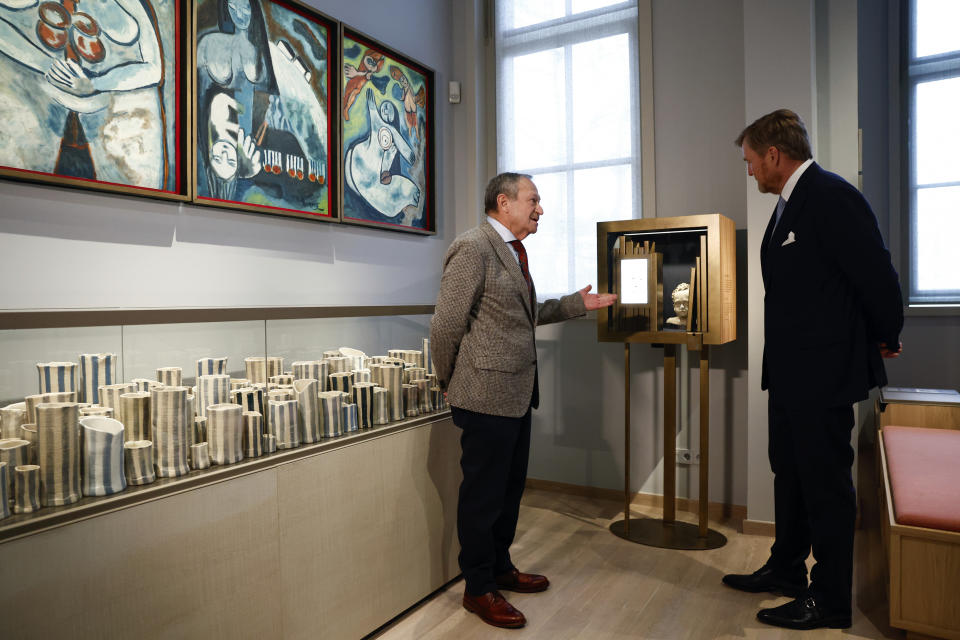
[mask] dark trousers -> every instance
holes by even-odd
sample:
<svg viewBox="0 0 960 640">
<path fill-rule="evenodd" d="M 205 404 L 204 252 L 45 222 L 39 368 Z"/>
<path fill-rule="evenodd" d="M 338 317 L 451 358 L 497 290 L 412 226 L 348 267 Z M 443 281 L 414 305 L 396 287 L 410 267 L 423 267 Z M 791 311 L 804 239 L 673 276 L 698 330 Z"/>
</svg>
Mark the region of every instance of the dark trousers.
<svg viewBox="0 0 960 640">
<path fill-rule="evenodd" d="M 776 536 L 768 566 L 786 575 L 806 576 L 805 561 L 812 548 L 816 563 L 811 571 L 809 592 L 822 607 L 848 614 L 851 610 L 854 530 L 856 514 L 856 499 L 851 470 L 854 454 L 850 441 L 854 419 L 852 407 L 817 408 L 781 406 L 770 395 L 769 408 L 769 457 L 774 476 Z"/>
<path fill-rule="evenodd" d="M 453 421 L 462 431 L 461 439 L 463 480 L 460 487 L 457 516 L 458 535 L 460 544 L 459 564 L 465 578 L 467 594 L 480 595 L 497 589 L 494 577 L 514 569 L 508 550 L 514 539 L 526 477 L 530 444 L 531 414 L 529 408 L 524 416 L 517 418 L 488 415 L 451 407 Z"/>
</svg>

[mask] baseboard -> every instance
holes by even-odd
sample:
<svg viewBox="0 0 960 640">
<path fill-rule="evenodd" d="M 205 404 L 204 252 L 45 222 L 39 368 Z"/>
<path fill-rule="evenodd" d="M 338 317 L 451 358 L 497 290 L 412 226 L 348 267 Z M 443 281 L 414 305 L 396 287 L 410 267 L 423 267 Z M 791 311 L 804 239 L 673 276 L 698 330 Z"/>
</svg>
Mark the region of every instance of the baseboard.
<svg viewBox="0 0 960 640">
<path fill-rule="evenodd" d="M 749 535 L 758 535 L 771 537 L 775 536 L 775 522 L 744 519 L 742 523 L 741 533 Z"/>
<path fill-rule="evenodd" d="M 528 478 L 525 485 L 529 488 L 562 493 L 584 497 L 623 502 L 624 494 L 622 490 L 591 487 L 553 481 Z M 746 506 L 714 502 L 708 502 L 708 519 L 718 521 L 744 521 L 746 517 Z M 632 505 L 656 507 L 663 507 L 663 495 L 635 492 L 630 500 Z M 676 506 L 679 511 L 691 513 L 698 513 L 698 501 L 687 498 L 677 497 Z"/>
</svg>

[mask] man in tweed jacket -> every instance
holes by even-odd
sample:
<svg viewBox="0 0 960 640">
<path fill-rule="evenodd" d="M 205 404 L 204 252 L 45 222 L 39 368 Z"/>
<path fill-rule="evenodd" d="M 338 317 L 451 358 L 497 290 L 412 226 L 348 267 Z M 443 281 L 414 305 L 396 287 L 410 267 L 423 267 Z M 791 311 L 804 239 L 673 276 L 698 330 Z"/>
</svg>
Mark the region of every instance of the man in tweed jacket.
<svg viewBox="0 0 960 640">
<path fill-rule="evenodd" d="M 531 410 L 539 405 L 535 326 L 584 315 L 586 311 L 611 305 L 616 296 L 589 294 L 590 286 L 562 298 L 538 303 L 527 265 L 526 252 L 520 241 L 536 231 L 543 212 L 538 191 L 529 176 L 506 172 L 491 179 L 485 194 L 486 222 L 456 238 L 445 255 L 440 291 L 431 325 L 432 355 L 439 383 L 446 391 L 455 424 L 462 429 L 461 441 L 463 478 L 458 501 L 458 533 L 461 549 L 459 560 L 466 582 L 463 606 L 490 624 L 503 627 L 522 627 L 526 618 L 501 596 L 499 589 L 530 593 L 546 590 L 550 582 L 543 576 L 519 572 L 510 560 L 509 548 L 514 537 L 526 475 L 530 440 Z"/>
</svg>

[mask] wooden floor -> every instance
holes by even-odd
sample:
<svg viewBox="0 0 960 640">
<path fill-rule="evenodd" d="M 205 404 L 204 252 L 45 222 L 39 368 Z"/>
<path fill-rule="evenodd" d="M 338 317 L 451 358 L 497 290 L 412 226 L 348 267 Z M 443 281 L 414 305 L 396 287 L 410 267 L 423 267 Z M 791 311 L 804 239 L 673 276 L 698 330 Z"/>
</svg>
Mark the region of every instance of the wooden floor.
<svg viewBox="0 0 960 640">
<path fill-rule="evenodd" d="M 487 625 L 462 608 L 463 580 L 456 580 L 371 637 L 382 640 L 455 638 L 459 640 L 509 638 L 587 639 L 628 638 L 684 639 L 745 638 L 904 638 L 904 633 L 889 627 L 876 515 L 870 499 L 861 510 L 862 529 L 857 530 L 853 627 L 848 630 L 789 631 L 763 625 L 755 619 L 758 608 L 776 606 L 789 600 L 768 595 L 743 593 L 721 585 L 722 574 L 752 572 L 767 560 L 771 538 L 738 534 L 735 526 L 710 523 L 729 539 L 725 547 L 710 551 L 679 551 L 651 548 L 622 540 L 608 531 L 608 524 L 622 517 L 622 503 L 528 488 L 525 493 L 516 540 L 512 548 L 513 560 L 521 570 L 547 574 L 551 581 L 550 590 L 540 594 L 504 594 L 527 618 L 528 624 L 523 630 L 501 630 Z M 635 516 L 657 516 L 659 510 L 634 507 Z M 689 513 L 679 518 L 694 522 Z"/>
</svg>

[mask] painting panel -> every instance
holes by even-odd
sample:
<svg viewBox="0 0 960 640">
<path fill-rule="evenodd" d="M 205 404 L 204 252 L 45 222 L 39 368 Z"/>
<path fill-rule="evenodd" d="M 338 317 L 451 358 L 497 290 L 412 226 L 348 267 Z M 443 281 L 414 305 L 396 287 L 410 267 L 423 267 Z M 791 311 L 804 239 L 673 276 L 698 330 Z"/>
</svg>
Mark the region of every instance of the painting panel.
<svg viewBox="0 0 960 640">
<path fill-rule="evenodd" d="M 189 181 L 184 159 L 188 114 L 184 67 L 188 10 L 177 0 L 0 0 L 0 176 L 163 198 L 188 199 Z"/>
<path fill-rule="evenodd" d="M 342 69 L 340 75 L 341 96 L 340 100 L 342 192 L 342 221 L 418 233 L 435 233 L 434 160 L 434 73 L 424 66 L 345 26 L 341 38 Z"/>
<path fill-rule="evenodd" d="M 196 0 L 195 182 L 197 203 L 315 219 L 336 219 L 335 190 L 337 185 L 333 130 L 329 114 L 333 85 L 330 74 L 336 54 L 336 22 L 301 4 L 276 0 Z"/>
</svg>

